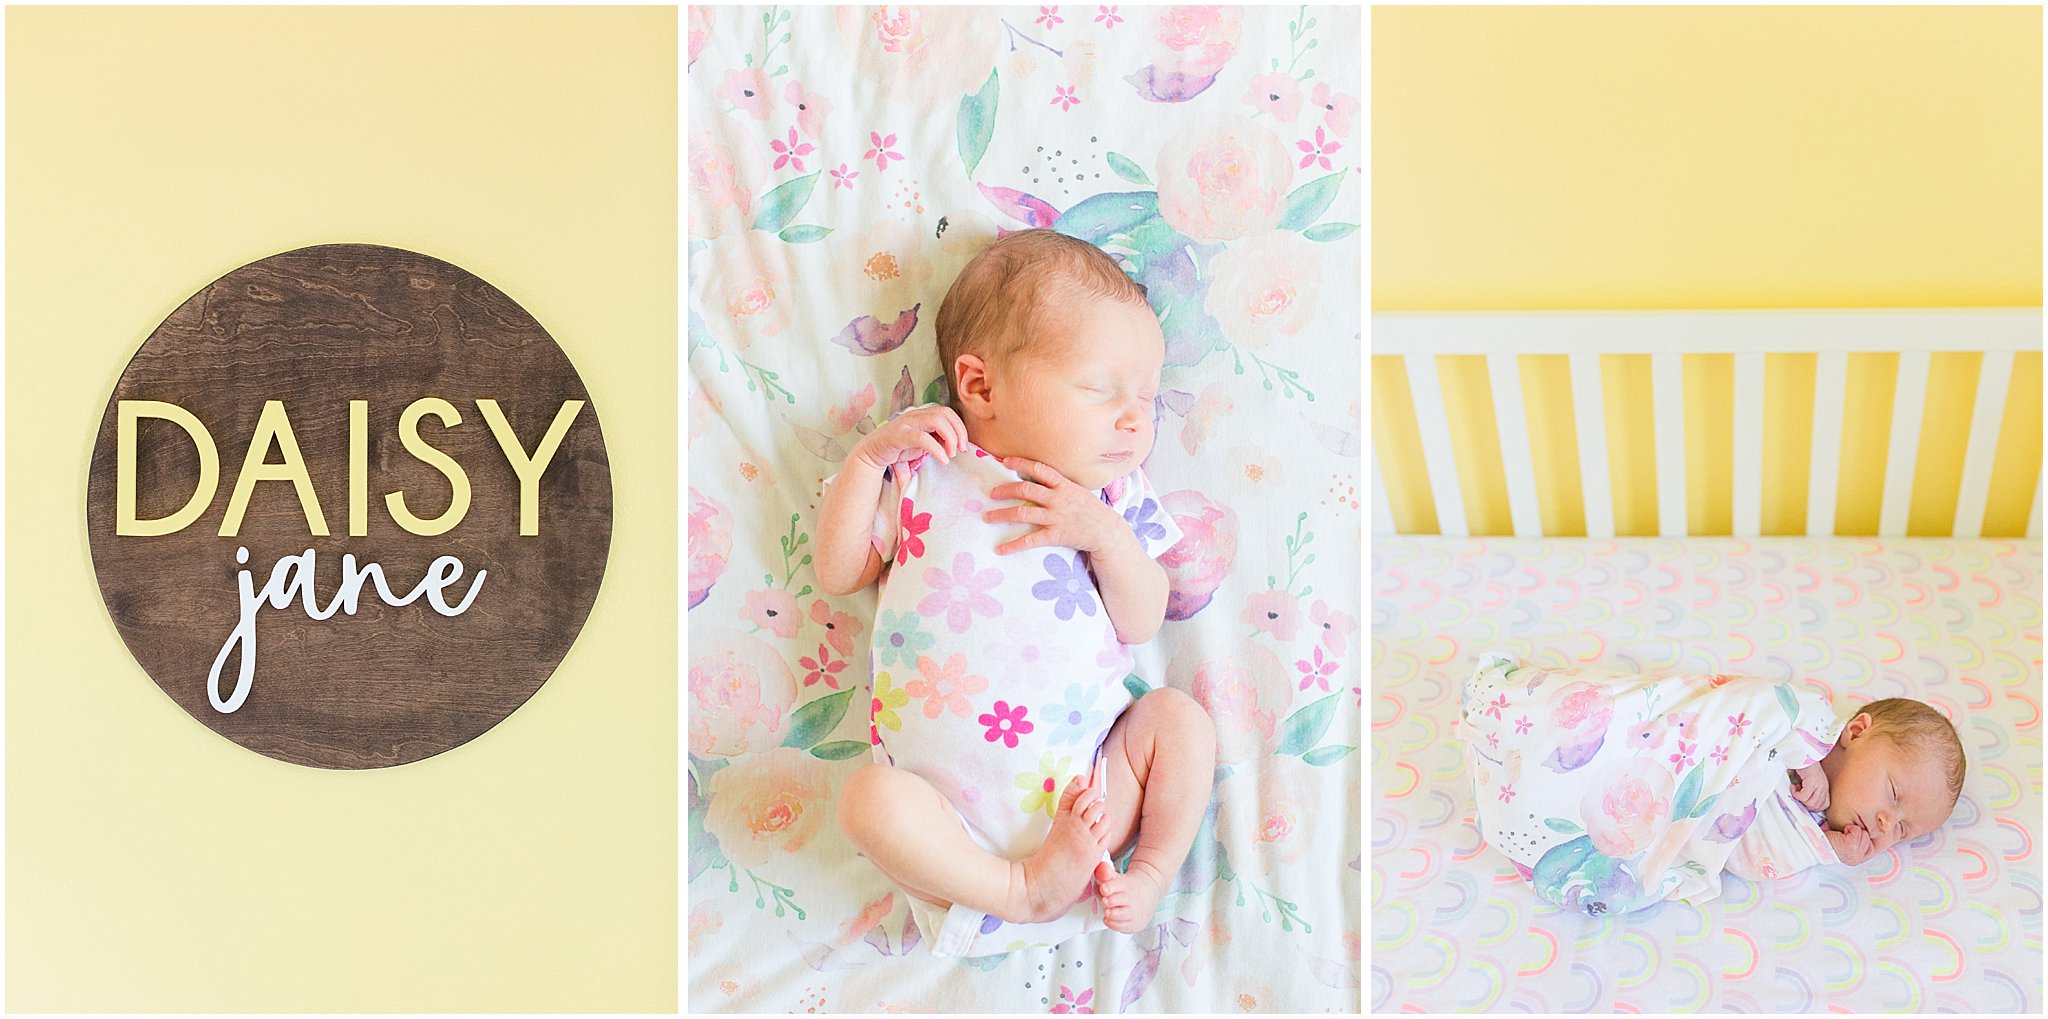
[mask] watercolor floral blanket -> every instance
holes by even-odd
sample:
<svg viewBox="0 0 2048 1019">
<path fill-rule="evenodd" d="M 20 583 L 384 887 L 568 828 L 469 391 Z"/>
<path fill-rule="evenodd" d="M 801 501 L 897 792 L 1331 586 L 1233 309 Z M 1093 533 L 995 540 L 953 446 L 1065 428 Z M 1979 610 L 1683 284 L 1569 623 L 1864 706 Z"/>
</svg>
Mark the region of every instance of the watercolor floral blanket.
<svg viewBox="0 0 2048 1019">
<path fill-rule="evenodd" d="M 1091 7 L 694 7 L 687 14 L 688 341 L 688 931 L 690 1011 L 1321 1012 L 1360 1008 L 1360 417 L 1362 152 L 1360 11 L 1354 7 Z M 1003 232 L 1045 226 L 1096 242 L 1146 285 L 1168 342 L 1155 449 L 1144 466 L 1186 539 L 1161 557 L 1172 583 L 1166 627 L 1133 653 L 1132 688 L 1179 687 L 1205 706 L 1217 725 L 1219 766 L 1210 809 L 1189 858 L 1149 929 L 970 960 L 932 958 L 902 896 L 847 841 L 832 818 L 837 786 L 867 757 L 873 696 L 865 651 L 876 595 L 822 596 L 809 566 L 820 486 L 859 438 L 897 409 L 938 398 L 941 379 L 930 326 L 946 288 L 968 258 Z"/>
<path fill-rule="evenodd" d="M 1463 688 L 1461 734 L 1481 834 L 1544 899 L 1589 916 L 1631 912 L 1671 898 L 1699 904 L 1721 895 L 1721 874 L 1739 847 L 1772 860 L 1772 873 L 1836 861 L 1817 826 L 1788 794 L 1787 770 L 1805 767 L 1828 753 L 1842 725 L 1826 698 L 1783 681 L 1723 674 L 1660 676 L 1528 665 L 1511 655 L 1486 653 Z"/>
</svg>

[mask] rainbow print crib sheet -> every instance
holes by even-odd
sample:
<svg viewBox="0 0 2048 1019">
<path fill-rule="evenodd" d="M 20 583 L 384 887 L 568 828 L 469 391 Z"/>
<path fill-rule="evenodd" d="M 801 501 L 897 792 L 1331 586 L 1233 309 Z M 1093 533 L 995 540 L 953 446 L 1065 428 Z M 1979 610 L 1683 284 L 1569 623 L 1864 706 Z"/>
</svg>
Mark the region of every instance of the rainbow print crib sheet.
<svg viewBox="0 0 2048 1019">
<path fill-rule="evenodd" d="M 2041 792 L 2041 543 L 2037 540 L 1810 538 L 1455 539 L 1379 538 L 1372 551 L 1372 963 L 1370 1011 L 1906 1011 L 2037 1012 L 2042 1006 L 2042 867 L 2035 849 Z M 1958 720 L 1971 768 L 1950 824 L 1857 867 L 1820 867 L 1764 888 L 1727 874 L 1722 898 L 1698 907 L 1675 901 L 1627 916 L 1586 919 L 1533 897 L 1509 861 L 1479 839 L 1455 726 L 1458 685 L 1478 648 L 1505 650 L 1545 664 L 1781 676 L 1831 697 L 1838 712 L 1888 696 L 1917 696 Z"/>
</svg>

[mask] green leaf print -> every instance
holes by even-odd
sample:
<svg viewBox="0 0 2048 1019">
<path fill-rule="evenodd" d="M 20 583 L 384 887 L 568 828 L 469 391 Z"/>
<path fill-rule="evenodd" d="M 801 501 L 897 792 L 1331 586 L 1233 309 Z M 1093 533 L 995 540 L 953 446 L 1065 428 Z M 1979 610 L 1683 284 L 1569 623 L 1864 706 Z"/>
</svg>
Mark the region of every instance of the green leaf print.
<svg viewBox="0 0 2048 1019">
<path fill-rule="evenodd" d="M 773 189 L 763 198 L 761 210 L 753 225 L 754 229 L 779 232 L 789 225 L 807 204 L 816 183 L 823 170 L 803 177 L 793 179 Z"/>
<path fill-rule="evenodd" d="M 856 691 L 851 689 L 804 704 L 792 714 L 792 725 L 781 746 L 802 750 L 809 750 L 838 725 L 846 713 L 849 702 Z"/>
<path fill-rule="evenodd" d="M 1564 818 L 1551 817 L 1544 820 L 1545 825 L 1552 830 L 1567 834 L 1578 834 L 1584 832 L 1580 826 Z"/>
<path fill-rule="evenodd" d="M 1310 182 L 1292 192 L 1286 199 L 1286 210 L 1277 227 L 1284 230 L 1302 230 L 1311 225 L 1327 210 L 1334 200 L 1342 183 L 1344 172 L 1339 171 Z"/>
<path fill-rule="evenodd" d="M 812 755 L 823 760 L 842 760 L 852 758 L 869 752 L 870 744 L 866 742 L 846 740 L 819 744 L 809 749 Z"/>
<path fill-rule="evenodd" d="M 1315 749 L 1303 755 L 1303 760 L 1310 765 L 1321 766 L 1335 763 L 1354 751 L 1356 747 L 1345 745 L 1332 745 Z"/>
<path fill-rule="evenodd" d="M 992 137 L 996 117 L 999 88 L 997 73 L 992 70 L 986 82 L 979 92 L 962 98 L 956 125 L 957 143 L 962 162 L 971 178 Z"/>
<path fill-rule="evenodd" d="M 1790 724 L 1796 726 L 1799 713 L 1799 707 L 1795 696 L 1789 684 L 1780 683 L 1774 689 L 1781 704 L 1785 710 Z"/>
<path fill-rule="evenodd" d="M 799 225 L 789 227 L 779 232 L 777 236 L 782 240 L 788 243 L 811 243 L 821 240 L 834 231 L 830 228 L 813 225 Z"/>
<path fill-rule="evenodd" d="M 1695 816 L 1694 812 L 1703 783 L 1703 774 L 1704 766 L 1695 766 L 1681 783 L 1675 795 L 1672 818 L 1676 820 Z"/>
<path fill-rule="evenodd" d="M 1275 751 L 1276 755 L 1303 754 L 1319 740 L 1331 723 L 1339 694 L 1331 694 L 1305 707 L 1288 718 L 1283 724 L 1283 738 Z"/>
<path fill-rule="evenodd" d="M 1691 818 L 1699 818 L 1708 814 L 1722 794 L 1716 793 L 1703 799 L 1687 816 Z"/>
<path fill-rule="evenodd" d="M 1304 238 L 1317 242 L 1331 242 L 1343 239 L 1359 229 L 1358 224 L 1346 223 L 1328 223 L 1311 227 L 1303 231 Z"/>
<path fill-rule="evenodd" d="M 1146 175 L 1138 165 L 1129 159 L 1115 152 L 1108 152 L 1105 158 L 1112 171 L 1121 177 L 1133 183 L 1143 186 L 1152 186 L 1154 182 Z"/>
</svg>

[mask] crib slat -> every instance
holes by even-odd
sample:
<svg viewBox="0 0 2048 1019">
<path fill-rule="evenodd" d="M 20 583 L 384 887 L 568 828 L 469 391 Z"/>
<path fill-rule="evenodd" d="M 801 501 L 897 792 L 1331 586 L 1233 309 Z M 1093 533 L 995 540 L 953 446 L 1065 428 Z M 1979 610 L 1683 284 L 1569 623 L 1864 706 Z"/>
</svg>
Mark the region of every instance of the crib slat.
<svg viewBox="0 0 2048 1019">
<path fill-rule="evenodd" d="M 1504 472 L 1510 503 L 1513 532 L 1518 537 L 1542 537 L 1543 533 L 1536 487 L 1533 461 L 1517 357 L 1513 354 L 1488 354 L 1487 359 Z"/>
<path fill-rule="evenodd" d="M 1880 511 L 1879 536 L 1902 537 L 1906 534 L 1923 421 L 1926 390 L 1931 364 L 1931 352 L 1908 350 L 1899 355 L 1884 491 Z"/>
<path fill-rule="evenodd" d="M 1569 354 L 1572 396 L 1581 478 L 1582 499 L 1586 536 L 1611 539 L 1615 534 L 1612 497 L 1604 416 L 1604 402 L 1598 354 Z"/>
<path fill-rule="evenodd" d="M 1683 392 L 1683 354 L 1662 352 L 1652 354 L 1652 372 L 1659 529 L 1661 536 L 1687 536 L 1686 476 Z"/>
<path fill-rule="evenodd" d="M 1396 534 L 1396 523 L 1376 451 L 1372 454 L 1370 467 L 1371 475 L 1372 512 L 1372 534 L 1390 536 Z"/>
<path fill-rule="evenodd" d="M 1979 538 L 1992 482 L 1992 471 L 1999 428 L 2003 416 L 2014 359 L 2013 351 L 1986 351 L 1982 359 L 1952 533 L 1957 538 Z"/>
<path fill-rule="evenodd" d="M 1418 427 L 1441 535 L 1463 537 L 1469 534 L 1443 395 L 1434 354 L 1410 354 L 1405 358 Z"/>
<path fill-rule="evenodd" d="M 1845 400 L 1849 354 L 1844 350 L 1820 351 L 1817 356 L 1815 382 L 1813 443 L 1810 461 L 1809 493 L 1807 511 L 1807 535 L 1812 536 L 1828 536 L 1834 533 L 1842 440 L 1842 416 Z"/>
<path fill-rule="evenodd" d="M 1761 529 L 1761 505 L 1765 370 L 1765 354 L 1758 352 L 1735 353 L 1733 455 L 1733 534 L 1740 537 L 1758 537 Z"/>
</svg>

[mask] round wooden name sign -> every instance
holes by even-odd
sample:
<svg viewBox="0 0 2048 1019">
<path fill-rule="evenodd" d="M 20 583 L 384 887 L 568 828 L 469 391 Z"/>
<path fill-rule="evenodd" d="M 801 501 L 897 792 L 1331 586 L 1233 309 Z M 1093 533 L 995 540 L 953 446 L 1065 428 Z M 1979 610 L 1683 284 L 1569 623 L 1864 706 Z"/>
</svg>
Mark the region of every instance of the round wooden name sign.
<svg viewBox="0 0 2048 1019">
<path fill-rule="evenodd" d="M 341 243 L 276 254 L 231 271 L 187 300 L 148 336 L 119 379 L 96 436 L 88 488 L 87 529 L 100 591 L 119 634 L 148 675 L 195 719 L 244 747 L 289 763 L 336 769 L 378 768 L 415 762 L 475 739 L 533 696 L 568 651 L 594 603 L 609 551 L 612 492 L 597 410 L 562 350 L 532 316 L 493 286 L 452 264 L 408 250 Z"/>
</svg>

